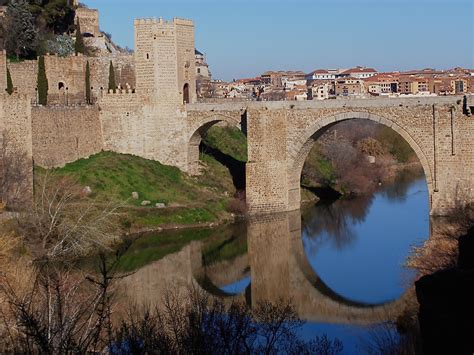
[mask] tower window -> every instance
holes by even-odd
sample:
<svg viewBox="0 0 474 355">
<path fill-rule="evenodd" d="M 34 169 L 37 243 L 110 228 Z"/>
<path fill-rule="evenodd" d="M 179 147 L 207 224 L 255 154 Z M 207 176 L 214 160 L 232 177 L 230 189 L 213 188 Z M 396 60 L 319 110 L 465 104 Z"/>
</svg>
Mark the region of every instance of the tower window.
<svg viewBox="0 0 474 355">
<path fill-rule="evenodd" d="M 149 53 L 146 54 L 146 59 L 149 59 Z"/>
</svg>

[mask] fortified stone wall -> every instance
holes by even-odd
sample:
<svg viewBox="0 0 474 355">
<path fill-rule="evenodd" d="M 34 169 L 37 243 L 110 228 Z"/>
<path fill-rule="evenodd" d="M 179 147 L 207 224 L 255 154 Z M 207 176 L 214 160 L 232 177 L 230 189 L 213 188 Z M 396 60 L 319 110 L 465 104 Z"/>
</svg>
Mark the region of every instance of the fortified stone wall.
<svg viewBox="0 0 474 355">
<path fill-rule="evenodd" d="M 192 103 L 197 101 L 196 85 L 195 50 L 194 25 L 192 21 L 183 19 L 175 19 L 174 21 L 176 28 L 177 55 L 178 61 L 178 86 L 180 94 L 184 96 L 184 86 L 188 84 L 189 102 Z"/>
<path fill-rule="evenodd" d="M 46 55 L 45 60 L 46 73 L 48 80 L 48 104 L 53 105 L 67 105 L 80 104 L 85 102 L 85 72 L 87 60 L 90 65 L 90 75 L 92 91 L 92 95 L 96 100 L 101 94 L 101 90 L 107 90 L 109 79 L 109 70 L 110 60 L 113 64 L 115 69 L 116 84 L 120 87 L 129 87 L 133 89 L 135 86 L 135 77 L 134 60 L 133 55 L 121 55 L 110 57 L 85 57 L 81 55 L 66 57 L 61 57 L 54 55 Z M 13 85 L 19 93 L 26 94 L 36 99 L 36 92 L 38 65 L 36 60 L 30 60 L 17 63 L 8 63 L 12 78 Z M 6 87 L 6 75 L 2 85 L 3 74 L 0 69 L 0 87 Z M 1 65 L 2 57 L 0 54 L 0 68 L 5 68 Z"/>
<path fill-rule="evenodd" d="M 109 57 L 92 57 L 88 58 L 91 74 L 91 82 L 92 92 L 95 97 L 99 97 L 101 92 L 108 90 L 109 74 L 109 69 L 110 63 L 112 60 L 115 72 L 116 83 L 118 87 L 135 89 L 136 84 L 135 75 L 135 69 L 134 56 L 130 54 L 122 54 Z"/>
<path fill-rule="evenodd" d="M 36 60 L 28 60 L 16 63 L 10 62 L 7 64 L 11 74 L 13 86 L 18 93 L 30 96 L 32 99 L 36 98 L 37 74 L 38 68 Z"/>
<path fill-rule="evenodd" d="M 2 145 L 7 144 L 2 149 L 2 153 L 13 155 L 25 155 L 26 159 L 25 176 L 16 183 L 21 184 L 18 188 L 22 195 L 26 196 L 23 200 L 31 202 L 33 190 L 32 139 L 31 112 L 31 107 L 30 98 L 25 95 L 13 94 L 11 96 L 5 93 L 0 93 L 0 136 L 2 140 Z M 4 162 L 3 157 L 0 163 L 0 169 L 5 168 L 1 166 Z M 2 191 L 2 193 L 10 194 L 13 191 Z"/>
<path fill-rule="evenodd" d="M 48 104 L 57 104 L 61 105 L 78 104 L 85 102 L 85 64 L 86 58 L 80 54 L 76 56 L 62 57 L 54 55 L 45 55 L 45 63 L 46 75 L 48 79 Z M 36 83 L 37 74 L 35 73 L 33 81 Z"/>
<path fill-rule="evenodd" d="M 98 106 L 91 106 L 85 105 L 81 106 L 33 107 L 32 110 L 33 153 L 35 164 L 45 168 L 61 167 L 68 163 L 79 159 L 88 157 L 101 151 L 103 147 L 101 126 L 99 118 L 99 110 Z"/>
<path fill-rule="evenodd" d="M 186 150 L 182 148 L 186 146 L 186 116 L 184 111 L 180 111 L 175 104 L 157 103 L 147 96 L 119 91 L 115 94 L 109 93 L 103 96 L 99 101 L 103 135 L 104 139 L 104 149 L 122 153 L 137 155 L 149 159 L 157 160 L 165 164 L 186 168 Z"/>
<path fill-rule="evenodd" d="M 88 33 L 96 37 L 100 36 L 101 34 L 99 27 L 99 11 L 95 9 L 81 8 L 77 8 L 76 13 L 75 24 L 79 21 L 82 33 Z"/>
</svg>

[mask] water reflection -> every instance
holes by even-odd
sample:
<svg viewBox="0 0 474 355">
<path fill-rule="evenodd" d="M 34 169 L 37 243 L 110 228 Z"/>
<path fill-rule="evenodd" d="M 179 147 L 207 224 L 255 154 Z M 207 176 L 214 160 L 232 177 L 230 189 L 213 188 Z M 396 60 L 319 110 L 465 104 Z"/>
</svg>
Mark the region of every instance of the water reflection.
<svg viewBox="0 0 474 355">
<path fill-rule="evenodd" d="M 395 319 L 404 307 L 406 285 L 401 284 L 402 264 L 411 245 L 419 242 L 428 235 L 428 197 L 425 180 L 416 175 L 405 175 L 397 178 L 394 183 L 370 196 L 313 207 L 304 211 L 254 218 L 244 223 L 213 230 L 177 232 L 146 237 L 136 243 L 126 257 L 126 269 L 135 271 L 122 280 L 121 293 L 124 299 L 138 303 L 159 306 L 166 291 L 171 288 L 185 291 L 190 287 L 198 287 L 215 296 L 230 300 L 237 299 L 254 306 L 261 300 L 278 302 L 282 299 L 291 299 L 301 317 L 310 321 L 308 331 L 326 333 L 344 338 L 339 324 L 346 324 L 352 332 L 364 332 L 355 325 L 367 325 Z"/>
</svg>

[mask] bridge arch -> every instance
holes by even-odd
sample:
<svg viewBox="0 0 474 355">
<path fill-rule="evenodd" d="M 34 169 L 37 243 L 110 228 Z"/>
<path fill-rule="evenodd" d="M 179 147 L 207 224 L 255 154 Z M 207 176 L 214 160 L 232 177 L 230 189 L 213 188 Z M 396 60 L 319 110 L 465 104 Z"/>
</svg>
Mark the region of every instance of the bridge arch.
<svg viewBox="0 0 474 355">
<path fill-rule="evenodd" d="M 232 126 L 238 127 L 240 130 L 240 124 L 241 122 L 234 117 L 221 114 L 214 114 L 212 115 L 208 115 L 201 118 L 195 122 L 190 124 L 189 130 L 190 134 L 187 139 L 187 166 L 188 164 L 187 172 L 193 174 L 199 173 L 199 147 L 203 137 L 210 128 L 216 124 L 224 122 Z"/>
<path fill-rule="evenodd" d="M 290 211 L 299 209 L 301 201 L 300 195 L 301 191 L 300 182 L 301 173 L 306 159 L 315 142 L 330 128 L 340 122 L 355 119 L 363 119 L 372 121 L 387 126 L 397 133 L 408 143 L 415 153 L 423 168 L 428 188 L 430 199 L 430 206 L 432 198 L 433 175 L 431 166 L 426 155 L 422 150 L 420 146 L 413 136 L 403 127 L 398 124 L 393 120 L 372 113 L 361 111 L 353 111 L 333 115 L 320 119 L 309 125 L 294 143 L 289 151 L 287 171 L 288 181 L 288 202 Z"/>
</svg>

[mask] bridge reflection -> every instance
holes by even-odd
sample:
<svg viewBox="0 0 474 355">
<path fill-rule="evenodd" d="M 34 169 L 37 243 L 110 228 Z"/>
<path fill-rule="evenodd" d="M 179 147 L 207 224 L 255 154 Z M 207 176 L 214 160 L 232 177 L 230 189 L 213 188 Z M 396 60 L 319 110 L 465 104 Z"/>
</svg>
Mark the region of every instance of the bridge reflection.
<svg viewBox="0 0 474 355">
<path fill-rule="evenodd" d="M 311 267 L 305 253 L 301 236 L 301 211 L 256 217 L 247 222 L 247 252 L 233 257 L 229 260 L 221 260 L 207 264 L 203 262 L 204 242 L 191 242 L 180 251 L 145 266 L 123 280 L 121 290 L 126 299 L 135 303 L 159 306 L 166 292 L 171 289 L 185 294 L 190 287 L 200 288 L 214 297 L 219 297 L 227 301 L 236 300 L 243 301 L 254 307 L 260 301 L 278 302 L 282 300 L 291 300 L 301 318 L 310 321 L 329 323 L 356 324 L 371 324 L 395 319 L 405 308 L 408 296 L 404 295 L 397 300 L 381 304 L 367 304 L 348 299 L 330 289 Z M 251 282 L 242 294 L 234 294 L 222 291 L 222 287 L 250 276 Z"/>
</svg>

